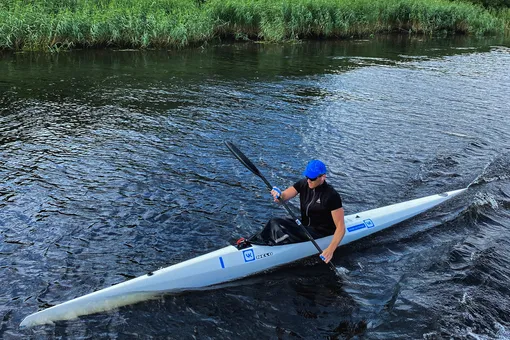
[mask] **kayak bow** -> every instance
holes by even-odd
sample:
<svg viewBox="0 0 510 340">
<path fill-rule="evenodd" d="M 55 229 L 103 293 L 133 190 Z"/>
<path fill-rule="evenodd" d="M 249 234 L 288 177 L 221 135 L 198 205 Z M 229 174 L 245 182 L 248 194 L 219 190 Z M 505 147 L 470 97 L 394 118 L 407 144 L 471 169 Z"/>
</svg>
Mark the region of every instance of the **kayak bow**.
<svg viewBox="0 0 510 340">
<path fill-rule="evenodd" d="M 146 300 L 163 293 L 198 289 L 238 279 L 301 259 L 316 254 L 317 250 L 311 242 L 304 242 L 277 246 L 269 246 L 253 245 L 244 249 L 238 249 L 232 245 L 118 284 L 54 306 L 27 316 L 21 323 L 19 327 L 30 327 L 54 322 L 60 320 L 69 320 L 80 316 L 109 310 L 122 306 Z M 340 245 L 344 245 L 377 232 L 428 210 L 464 192 L 467 188 L 433 195 L 345 216 L 346 233 Z M 317 244 L 321 247 L 326 247 L 331 241 L 332 236 L 316 239 Z"/>
</svg>

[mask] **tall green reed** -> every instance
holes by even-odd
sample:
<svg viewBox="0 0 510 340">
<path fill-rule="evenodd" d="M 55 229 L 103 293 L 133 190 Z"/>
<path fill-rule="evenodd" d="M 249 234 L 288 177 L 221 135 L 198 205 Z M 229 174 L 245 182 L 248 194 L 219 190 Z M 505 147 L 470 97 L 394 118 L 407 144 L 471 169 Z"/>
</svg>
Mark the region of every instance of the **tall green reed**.
<svg viewBox="0 0 510 340">
<path fill-rule="evenodd" d="M 77 47 L 92 47 L 171 48 L 200 43 L 219 38 L 258 39 L 269 41 L 283 41 L 291 39 L 316 38 L 346 38 L 380 33 L 403 32 L 414 34 L 499 34 L 509 30 L 509 15 L 507 9 L 490 11 L 469 2 L 442 0 L 221 0 L 3 0 L 0 4 L 0 49 L 53 50 Z"/>
</svg>

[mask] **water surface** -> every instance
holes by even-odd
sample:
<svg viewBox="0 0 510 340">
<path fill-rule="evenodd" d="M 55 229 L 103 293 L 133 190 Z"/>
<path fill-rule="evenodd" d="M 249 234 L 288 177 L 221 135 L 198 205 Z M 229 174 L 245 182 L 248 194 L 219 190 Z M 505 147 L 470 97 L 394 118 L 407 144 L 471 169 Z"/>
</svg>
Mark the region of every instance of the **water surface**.
<svg viewBox="0 0 510 340">
<path fill-rule="evenodd" d="M 57 54 L 2 54 L 0 60 L 0 267 L 4 288 L 0 294 L 0 337 L 7 339 L 31 337 L 98 338 L 353 338 L 452 338 L 501 339 L 510 337 L 510 310 L 508 282 L 510 275 L 510 123 L 510 50 L 508 41 L 463 39 L 435 40 L 395 37 L 356 41 L 307 42 L 289 45 L 229 44 L 177 51 L 79 51 Z M 340 191 L 347 214 L 471 185 L 465 195 L 398 226 L 337 250 L 333 263 L 347 274 L 340 282 L 325 265 L 313 258 L 213 290 L 175 294 L 108 312 L 22 331 L 17 325 L 28 314 L 145 273 L 212 251 L 259 230 L 270 216 L 286 213 L 272 203 L 263 183 L 232 157 L 222 141 L 233 140 L 274 184 L 284 188 L 297 180 L 309 158 L 321 158 L 329 167 L 328 181 Z"/>
</svg>

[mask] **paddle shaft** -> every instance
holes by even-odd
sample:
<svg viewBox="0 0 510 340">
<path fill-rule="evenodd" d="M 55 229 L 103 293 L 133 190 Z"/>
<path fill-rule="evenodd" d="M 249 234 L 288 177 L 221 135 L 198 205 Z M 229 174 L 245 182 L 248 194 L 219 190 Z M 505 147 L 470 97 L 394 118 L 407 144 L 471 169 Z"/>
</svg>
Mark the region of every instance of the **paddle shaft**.
<svg viewBox="0 0 510 340">
<path fill-rule="evenodd" d="M 225 141 L 226 146 L 239 161 L 253 173 L 260 178 L 261 178 L 268 188 L 272 191 L 273 187 L 269 182 L 261 173 L 255 165 L 231 142 Z M 295 221 L 296 224 L 301 228 L 321 255 L 323 251 L 313 238 L 308 231 L 302 224 L 298 217 L 293 213 L 286 202 L 280 198 L 279 200 L 283 206 L 290 215 Z M 333 271 L 338 272 L 336 268 L 330 260 L 329 264 Z"/>
</svg>

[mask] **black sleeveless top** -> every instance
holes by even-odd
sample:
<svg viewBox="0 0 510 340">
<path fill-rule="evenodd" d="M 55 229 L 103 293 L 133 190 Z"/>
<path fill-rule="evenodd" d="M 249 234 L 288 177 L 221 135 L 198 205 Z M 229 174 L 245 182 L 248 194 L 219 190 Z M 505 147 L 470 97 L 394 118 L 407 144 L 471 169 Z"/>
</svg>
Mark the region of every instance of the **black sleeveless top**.
<svg viewBox="0 0 510 340">
<path fill-rule="evenodd" d="M 312 227 L 321 232 L 325 232 L 328 234 L 333 234 L 336 228 L 331 213 L 334 210 L 342 208 L 342 201 L 338 192 L 330 185 L 325 182 L 321 185 L 313 189 L 310 189 L 306 178 L 304 178 L 295 183 L 293 186 L 299 194 L 300 201 L 301 217 L 303 225 Z"/>
</svg>

